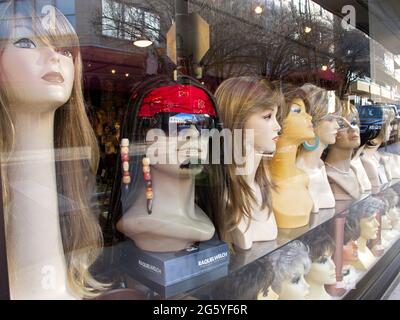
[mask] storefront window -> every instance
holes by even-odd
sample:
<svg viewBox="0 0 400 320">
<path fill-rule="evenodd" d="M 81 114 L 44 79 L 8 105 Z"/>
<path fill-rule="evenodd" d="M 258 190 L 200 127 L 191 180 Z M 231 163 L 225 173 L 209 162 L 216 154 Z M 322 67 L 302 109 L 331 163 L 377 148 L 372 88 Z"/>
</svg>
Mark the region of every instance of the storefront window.
<svg viewBox="0 0 400 320">
<path fill-rule="evenodd" d="M 399 121 L 400 90 L 400 45 L 385 21 L 373 20 L 387 15 L 371 4 L 360 7 L 358 0 L 344 7 L 321 0 L 187 0 L 0 0 L 0 298 L 23 299 L 261 299 L 342 299 L 360 297 L 366 292 L 383 292 L 374 276 L 390 271 L 400 258 L 400 141 Z"/>
</svg>

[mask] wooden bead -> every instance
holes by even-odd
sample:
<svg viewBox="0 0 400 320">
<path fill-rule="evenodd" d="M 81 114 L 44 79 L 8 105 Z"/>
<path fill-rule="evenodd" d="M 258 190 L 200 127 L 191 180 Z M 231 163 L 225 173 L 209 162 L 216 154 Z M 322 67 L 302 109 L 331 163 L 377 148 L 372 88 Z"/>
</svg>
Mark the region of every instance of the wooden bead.
<svg viewBox="0 0 400 320">
<path fill-rule="evenodd" d="M 153 199 L 153 193 L 152 189 L 148 189 L 147 191 L 146 189 L 146 199 L 149 200 Z"/>
<path fill-rule="evenodd" d="M 151 180 L 151 174 L 149 173 L 144 173 L 144 179 L 147 181 Z"/>
<path fill-rule="evenodd" d="M 129 154 L 129 148 L 127 147 L 121 147 L 121 151 L 120 149 L 121 154 Z"/>
<path fill-rule="evenodd" d="M 146 181 L 145 182 L 146 188 L 152 188 L 152 181 L 150 180 Z"/>
<path fill-rule="evenodd" d="M 123 154 L 121 157 L 122 161 L 124 162 L 128 162 L 129 160 L 129 155 L 127 154 Z"/>
<path fill-rule="evenodd" d="M 129 176 L 124 176 L 122 180 L 124 184 L 130 184 L 131 182 L 131 177 Z"/>
<path fill-rule="evenodd" d="M 129 139 L 125 139 L 127 138 L 121 140 L 121 147 L 128 147 L 129 145 Z"/>
<path fill-rule="evenodd" d="M 125 171 L 129 171 L 129 163 L 130 162 L 126 161 L 124 162 L 123 163 L 123 170 Z"/>
<path fill-rule="evenodd" d="M 143 172 L 145 173 L 149 173 L 150 171 L 150 167 L 148 166 L 143 166 Z"/>
<path fill-rule="evenodd" d="M 126 172 L 123 172 L 123 176 L 130 176 L 130 173 L 128 171 L 124 171 Z"/>
<path fill-rule="evenodd" d="M 150 164 L 150 159 L 146 157 L 144 158 L 143 158 L 142 162 L 143 166 L 150 166 L 151 162 Z"/>
</svg>

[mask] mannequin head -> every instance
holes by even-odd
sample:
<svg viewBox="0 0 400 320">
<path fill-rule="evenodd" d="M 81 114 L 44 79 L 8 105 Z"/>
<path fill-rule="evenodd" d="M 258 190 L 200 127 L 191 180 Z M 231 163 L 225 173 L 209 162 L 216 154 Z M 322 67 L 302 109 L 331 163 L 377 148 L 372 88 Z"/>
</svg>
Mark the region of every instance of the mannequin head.
<svg viewBox="0 0 400 320">
<path fill-rule="evenodd" d="M 359 225 L 356 219 L 349 215 L 346 219 L 344 230 L 344 238 L 343 255 L 343 259 L 345 263 L 354 262 L 358 262 L 358 251 L 357 240 L 360 236 L 360 232 Z"/>
<path fill-rule="evenodd" d="M 297 144 L 300 144 L 305 141 L 315 137 L 312 121 L 312 117 L 308 113 L 310 107 L 305 93 L 302 89 L 294 87 L 291 85 L 286 85 L 282 88 L 285 98 L 286 104 L 282 111 L 281 116 L 283 125 L 283 133 L 286 138 Z"/>
<path fill-rule="evenodd" d="M 371 147 L 377 147 L 389 140 L 392 129 L 391 123 L 395 118 L 395 112 L 393 108 L 379 105 L 374 105 L 370 106 L 359 107 L 358 109 L 360 116 L 360 121 L 362 130 L 361 131 L 361 146 L 365 145 Z"/>
<path fill-rule="evenodd" d="M 46 28 L 42 21 L 41 11 L 37 12 L 26 2 L 22 5 L 16 6 L 15 1 L 0 2 L 0 127 L 1 133 L 0 152 L 5 162 L 4 153 L 12 152 L 16 133 L 10 113 L 55 112 L 54 121 L 54 148 L 64 148 L 73 153 L 75 147 L 89 147 L 91 151 L 90 159 L 56 162 L 57 181 L 58 193 L 71 200 L 71 203 L 59 204 L 60 226 L 65 255 L 70 289 L 80 296 L 92 296 L 104 289 L 103 285 L 95 280 L 90 274 L 89 269 L 97 257 L 102 246 L 102 234 L 97 220 L 91 211 L 90 192 L 93 181 L 87 179 L 82 173 L 90 169 L 94 179 L 98 163 L 98 152 L 97 141 L 87 117 L 83 100 L 81 83 L 82 79 L 82 66 L 78 38 L 73 28 L 66 18 L 56 9 L 54 28 Z M 6 211 L 9 200 L 7 176 L 3 174 L 3 186 Z M 77 153 L 73 159 L 80 159 Z M 14 8 L 20 10 L 15 13 Z M 58 73 L 48 73 L 53 71 Z"/>
<path fill-rule="evenodd" d="M 379 227 L 379 224 L 376 218 L 376 214 L 383 214 L 386 209 L 386 205 L 383 201 L 376 197 L 370 197 L 365 200 L 352 207 L 349 213 L 354 216 L 359 226 L 360 234 L 360 238 L 366 239 L 368 240 L 372 239 L 376 239 Z"/>
<path fill-rule="evenodd" d="M 343 150 L 352 150 L 359 147 L 361 142 L 360 139 L 359 118 L 357 109 L 352 104 L 345 102 L 347 103 L 343 103 L 341 112 L 338 121 L 339 127 L 335 143 L 332 147 Z"/>
<path fill-rule="evenodd" d="M 399 200 L 399 197 L 397 193 L 391 188 L 388 189 L 383 192 L 382 196 L 387 200 L 388 206 L 388 208 L 391 209 L 395 208 L 398 204 Z"/>
<path fill-rule="evenodd" d="M 309 271 L 311 263 L 309 256 L 308 249 L 302 242 L 297 240 L 290 243 L 275 252 L 271 256 L 271 260 L 274 268 L 275 276 L 272 286 L 272 288 L 279 296 L 281 300 L 301 300 L 305 299 L 309 293 L 309 286 L 304 277 Z"/>
<path fill-rule="evenodd" d="M 312 121 L 314 128 L 315 135 L 320 138 L 321 143 L 325 145 L 335 144 L 337 132 L 339 127 L 337 121 L 337 114 L 340 110 L 340 105 L 337 99 L 335 99 L 335 104 L 330 108 L 330 100 L 328 91 L 311 84 L 305 84 L 300 88 L 305 92 L 310 106 L 309 113 L 312 117 Z"/>
<path fill-rule="evenodd" d="M 329 284 L 336 284 L 336 267 L 331 257 L 333 255 L 335 248 L 335 244 L 333 240 L 325 230 L 321 230 L 321 231 L 311 234 L 304 240 L 310 248 L 311 265 L 310 270 L 306 276 L 306 279 L 322 285 Z"/>
<path fill-rule="evenodd" d="M 274 85 L 263 79 L 255 77 L 239 77 L 237 78 L 231 78 L 223 82 L 218 88 L 215 94 L 217 102 L 220 107 L 222 120 L 226 128 L 230 129 L 232 133 L 236 130 L 243 129 L 243 143 L 242 150 L 245 150 L 245 144 L 249 143 L 244 130 L 252 130 L 254 134 L 254 152 L 259 155 L 264 154 L 270 154 L 275 152 L 277 138 L 281 128 L 276 119 L 277 114 L 285 103 L 283 97 Z M 234 159 L 232 164 L 227 166 L 228 177 L 229 183 L 227 188 L 228 192 L 229 206 L 224 221 L 228 229 L 234 228 L 241 220 L 243 216 L 251 217 L 252 208 L 256 200 L 255 196 L 248 181 L 245 176 L 238 175 L 236 171 L 237 165 Z M 255 169 L 255 182 L 260 187 L 262 198 L 261 209 L 271 208 L 270 199 L 270 186 L 265 167 L 261 163 Z"/>
<path fill-rule="evenodd" d="M 251 300 L 264 299 L 268 294 L 268 292 L 274 278 L 274 271 L 271 264 L 267 258 L 261 258 L 244 267 L 237 271 L 232 273 L 227 277 L 220 281 L 220 282 L 213 290 L 211 299 L 220 300 Z"/>
<path fill-rule="evenodd" d="M 124 212 L 128 210 L 136 201 L 140 197 L 146 197 L 145 193 L 139 190 L 148 188 L 147 182 L 143 178 L 144 167 L 142 163 L 142 159 L 148 155 L 153 174 L 155 170 L 177 181 L 195 181 L 194 177 L 203 171 L 202 160 L 206 159 L 209 154 L 208 145 L 209 136 L 202 135 L 202 130 L 211 130 L 219 125 L 218 111 L 212 95 L 196 81 L 189 78 L 180 78 L 178 83 L 165 76 L 150 76 L 134 86 L 122 127 L 121 139 L 129 139 L 130 144 L 129 155 L 129 174 L 131 178 L 131 183 L 122 185 L 122 166 L 121 159 L 117 159 L 120 169 L 116 178 L 112 193 L 112 220 L 116 223 Z M 157 152 L 148 152 L 152 148 Z M 157 182 L 153 181 L 155 187 Z M 170 155 L 169 150 L 173 150 Z M 156 153 L 158 158 L 154 158 Z"/>
</svg>

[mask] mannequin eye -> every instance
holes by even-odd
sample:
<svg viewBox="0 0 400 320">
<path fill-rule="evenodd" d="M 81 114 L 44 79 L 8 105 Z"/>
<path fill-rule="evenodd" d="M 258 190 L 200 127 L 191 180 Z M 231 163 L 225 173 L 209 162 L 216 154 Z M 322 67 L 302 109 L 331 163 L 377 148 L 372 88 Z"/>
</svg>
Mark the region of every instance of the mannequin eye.
<svg viewBox="0 0 400 320">
<path fill-rule="evenodd" d="M 297 113 L 301 113 L 301 108 L 299 106 L 293 105 L 291 108 L 291 112 Z"/>
<path fill-rule="evenodd" d="M 270 120 L 272 117 L 272 113 L 270 113 L 265 115 L 264 114 L 263 119 Z"/>
<path fill-rule="evenodd" d="M 320 258 L 318 262 L 321 264 L 325 264 L 328 260 L 328 258 L 327 257 L 324 257 Z"/>
<path fill-rule="evenodd" d="M 71 49 L 67 48 L 60 48 L 58 51 L 58 53 L 65 56 L 69 58 L 73 58 L 73 54 Z"/>
<path fill-rule="evenodd" d="M 27 38 L 23 38 L 21 39 L 20 39 L 15 42 L 14 41 L 14 46 L 18 47 L 19 48 L 33 49 L 36 48 L 36 47 L 35 43 L 31 40 Z"/>
<path fill-rule="evenodd" d="M 291 284 L 298 284 L 300 281 L 300 276 L 297 276 L 293 278 L 291 282 L 293 283 Z"/>
</svg>

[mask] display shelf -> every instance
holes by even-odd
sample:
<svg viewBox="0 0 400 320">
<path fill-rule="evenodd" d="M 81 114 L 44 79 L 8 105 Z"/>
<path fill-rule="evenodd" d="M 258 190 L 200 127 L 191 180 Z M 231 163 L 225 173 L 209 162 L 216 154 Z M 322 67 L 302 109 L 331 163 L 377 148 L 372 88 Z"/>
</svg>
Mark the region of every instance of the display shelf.
<svg viewBox="0 0 400 320">
<path fill-rule="evenodd" d="M 324 224 L 332 221 L 336 216 L 346 214 L 349 208 L 373 195 L 384 191 L 388 188 L 400 182 L 400 179 L 395 179 L 368 194 L 363 194 L 357 201 L 349 202 L 337 201 L 335 209 L 327 209 L 321 210 L 317 213 L 311 215 L 310 224 L 304 227 L 295 229 L 279 229 L 278 236 L 275 241 L 263 242 L 254 243 L 252 248 L 249 250 L 242 250 L 236 249 L 234 253 L 231 256 L 231 261 L 229 267 L 229 274 L 231 274 L 243 267 L 258 259 L 265 257 L 274 251 L 284 246 L 290 242 L 296 240 Z M 186 293 L 185 298 L 189 297 L 198 296 L 204 297 L 207 296 L 207 292 L 211 293 L 216 284 L 214 283 L 208 283 L 191 291 Z M 365 276 L 369 272 L 365 272 L 362 276 L 360 282 Z M 387 252 L 391 251 L 390 247 Z M 379 261 L 383 258 L 382 256 Z"/>
<path fill-rule="evenodd" d="M 351 202 L 339 201 L 336 202 L 336 207 L 331 209 L 324 209 L 311 215 L 309 225 L 301 228 L 293 229 L 279 229 L 277 239 L 273 241 L 253 243 L 251 250 L 242 250 L 234 248 L 231 253 L 228 275 L 234 275 L 236 271 L 240 270 L 255 261 L 267 256 L 276 250 L 295 240 L 304 236 L 320 226 L 332 222 L 335 217 L 347 215 L 350 207 L 364 200 L 373 195 L 377 194 L 398 183 L 400 183 L 400 179 L 396 179 L 378 189 L 368 194 L 364 194 L 356 201 Z M 377 265 L 380 266 L 388 262 L 388 255 L 392 255 L 395 251 L 400 258 L 400 239 L 398 239 L 377 261 L 371 269 L 361 274 L 358 281 L 356 290 L 348 290 L 342 296 L 334 299 L 353 299 L 358 297 L 353 291 L 358 291 L 358 287 L 362 288 L 367 280 L 371 278 L 369 275 L 374 271 Z M 116 261 L 114 261 L 112 269 L 107 270 L 108 277 L 121 278 L 127 287 L 143 292 L 143 295 L 150 299 L 163 299 L 151 289 L 126 275 L 119 269 Z M 206 299 L 225 277 L 204 284 L 184 293 L 172 297 L 169 299 L 191 299 L 195 298 Z M 105 248 L 104 256 L 106 260 L 112 259 L 112 255 L 113 247 Z"/>
</svg>

